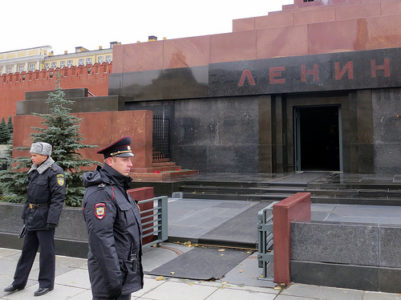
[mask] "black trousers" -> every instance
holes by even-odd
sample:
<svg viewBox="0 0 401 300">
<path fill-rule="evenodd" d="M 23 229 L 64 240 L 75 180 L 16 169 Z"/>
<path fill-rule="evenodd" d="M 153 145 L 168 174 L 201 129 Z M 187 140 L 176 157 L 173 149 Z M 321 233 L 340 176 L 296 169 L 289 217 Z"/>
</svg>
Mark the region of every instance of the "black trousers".
<svg viewBox="0 0 401 300">
<path fill-rule="evenodd" d="M 55 229 L 50 230 L 28 231 L 25 237 L 21 255 L 18 262 L 14 276 L 13 286 L 20 288 L 24 288 L 27 282 L 37 251 L 40 250 L 39 265 L 40 269 L 38 279 L 40 288 L 54 288 L 55 272 L 55 252 L 54 237 Z"/>
<path fill-rule="evenodd" d="M 92 300 L 130 300 L 131 298 L 131 294 L 127 294 L 129 295 L 121 295 L 120 297 L 116 298 L 107 298 L 97 297 L 93 296 Z"/>
</svg>

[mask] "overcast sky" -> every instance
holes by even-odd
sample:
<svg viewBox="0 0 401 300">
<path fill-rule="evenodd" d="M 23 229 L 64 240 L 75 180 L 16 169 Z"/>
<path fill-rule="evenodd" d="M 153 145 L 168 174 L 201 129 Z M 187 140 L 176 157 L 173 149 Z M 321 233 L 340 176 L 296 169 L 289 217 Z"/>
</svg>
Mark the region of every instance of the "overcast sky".
<svg viewBox="0 0 401 300">
<path fill-rule="evenodd" d="M 162 0 L 70 0 L 66 1 L 54 0 L 14 0 L 1 2 L 1 22 L 3 26 L 1 34 L 0 52 L 48 45 L 52 46 L 55 54 L 61 54 L 66 50 L 73 53 L 76 46 L 82 46 L 90 50 L 94 50 L 101 46 L 108 49 L 110 41 L 117 41 L 125 44 L 147 41 L 149 35 L 154 35 L 161 39 L 165 37 L 169 39 L 204 35 L 231 32 L 233 19 L 266 15 L 271 11 L 281 10 L 281 6 L 285 4 L 292 4 L 294 0 Z"/>
</svg>

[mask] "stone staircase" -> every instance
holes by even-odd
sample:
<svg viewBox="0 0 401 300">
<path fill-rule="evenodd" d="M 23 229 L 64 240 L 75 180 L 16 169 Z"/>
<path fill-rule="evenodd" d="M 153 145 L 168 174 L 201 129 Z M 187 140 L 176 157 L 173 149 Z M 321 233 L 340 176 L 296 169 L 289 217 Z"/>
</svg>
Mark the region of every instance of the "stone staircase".
<svg viewBox="0 0 401 300">
<path fill-rule="evenodd" d="M 180 188 L 184 198 L 203 199 L 234 200 L 248 200 L 252 201 L 269 200 L 281 200 L 286 198 L 295 193 L 304 191 L 307 185 L 303 184 L 264 183 L 244 182 L 228 182 L 204 181 L 200 182 L 192 181 L 186 181 Z"/>
<path fill-rule="evenodd" d="M 131 177 L 136 181 L 149 182 L 156 182 L 171 181 L 190 176 L 197 175 L 199 171 L 195 170 L 183 169 L 169 158 L 165 158 L 160 152 L 154 150 L 153 153 L 152 168 L 149 172 L 143 173 L 136 173 L 138 172 L 131 173 Z"/>
<path fill-rule="evenodd" d="M 314 181 L 308 184 L 306 191 L 311 192 L 312 196 L 311 198 L 313 203 L 349 204 L 378 205 L 401 205 L 401 182 L 393 182 L 392 178 L 374 178 L 370 176 L 365 177 L 362 175 L 347 175 L 342 180 L 336 173 L 327 178 Z"/>
<path fill-rule="evenodd" d="M 336 172 L 309 182 L 283 181 L 271 180 L 263 181 L 232 178 L 217 180 L 213 178 L 207 181 L 204 177 L 202 180 L 186 180 L 180 186 L 180 190 L 183 194 L 183 198 L 204 199 L 231 200 L 246 200 L 251 201 L 270 200 L 275 201 L 284 199 L 297 192 L 310 192 L 312 203 L 349 204 L 380 205 L 401 205 L 401 182 L 393 182 L 391 178 L 379 179 L 363 175 L 341 175 L 342 179 Z"/>
</svg>

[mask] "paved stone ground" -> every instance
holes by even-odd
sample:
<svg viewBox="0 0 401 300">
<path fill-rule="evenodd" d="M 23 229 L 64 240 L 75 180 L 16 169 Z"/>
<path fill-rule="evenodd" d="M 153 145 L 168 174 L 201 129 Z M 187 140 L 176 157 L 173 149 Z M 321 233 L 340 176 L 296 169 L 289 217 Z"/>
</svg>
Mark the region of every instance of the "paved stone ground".
<svg viewBox="0 0 401 300">
<path fill-rule="evenodd" d="M 133 294 L 131 299 L 156 300 L 258 300 L 300 300 L 315 299 L 338 300 L 401 300 L 401 295 L 345 289 L 299 284 L 293 284 L 283 290 L 277 290 L 273 287 L 263 286 L 263 281 L 256 279 L 254 275 L 254 271 L 258 262 L 255 257 L 250 256 L 220 280 L 214 281 L 201 281 L 151 276 L 145 274 L 145 284 L 144 289 Z M 87 268 L 86 259 L 75 258 L 62 256 L 57 256 L 56 263 L 56 282 L 55 289 L 38 299 L 64 300 L 68 299 L 77 300 L 91 300 L 91 294 Z M 164 243 L 158 248 L 147 248 L 144 252 L 144 270 L 149 270 L 191 249 L 186 246 L 168 243 Z M 20 254 L 19 250 L 0 248 L 0 283 L 3 288 L 11 282 L 15 267 Z M 24 290 L 8 295 L 0 290 L 0 299 L 19 300 L 33 299 L 33 293 L 38 287 L 37 281 L 38 265 L 35 261 L 27 286 Z M 244 285 L 241 278 L 250 277 L 256 283 Z"/>
</svg>

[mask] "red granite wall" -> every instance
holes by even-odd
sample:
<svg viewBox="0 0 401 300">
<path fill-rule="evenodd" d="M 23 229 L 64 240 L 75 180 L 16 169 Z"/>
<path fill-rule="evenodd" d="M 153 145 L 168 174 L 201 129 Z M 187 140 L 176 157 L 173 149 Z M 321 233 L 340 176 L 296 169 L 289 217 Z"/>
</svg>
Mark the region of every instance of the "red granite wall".
<svg viewBox="0 0 401 300">
<path fill-rule="evenodd" d="M 92 145 L 96 145 L 99 147 L 92 149 L 85 149 L 81 152 L 84 157 L 102 162 L 103 156 L 95 153 L 100 149 L 125 136 L 132 136 L 132 147 L 135 154 L 133 161 L 134 167 L 139 170 L 151 168 L 152 160 L 152 121 L 153 115 L 151 111 L 138 111 L 123 111 L 101 112 L 79 113 L 75 114 L 82 119 L 80 126 L 80 132 L 85 139 L 83 142 Z M 16 147 L 29 147 L 32 141 L 30 135 L 32 132 L 32 127 L 41 127 L 41 120 L 39 117 L 30 115 L 17 115 L 14 120 L 13 157 L 18 156 L 27 155 L 28 153 L 15 150 Z"/>
<path fill-rule="evenodd" d="M 291 239 L 291 221 L 310 221 L 311 217 L 311 193 L 299 192 L 281 201 L 273 206 L 273 236 L 274 242 L 273 246 L 274 250 L 274 282 L 279 283 L 289 284 L 291 280 L 290 275 Z"/>
<path fill-rule="evenodd" d="M 213 63 L 258 59 L 338 52 L 387 48 L 401 47 L 401 0 L 334 0 L 307 2 L 296 0 L 294 5 L 285 5 L 281 11 L 271 12 L 267 15 L 263 16 L 233 20 L 233 32 L 229 33 L 150 42 L 115 46 L 113 52 L 113 73 L 118 73 L 175 68 L 184 68 L 196 66 L 203 66 Z"/>
<path fill-rule="evenodd" d="M 67 68 L 46 70 L 31 72 L 27 72 L 8 74 L 4 74 L 0 76 L 0 101 L 1 105 L 0 114 L 0 121 L 3 116 L 7 120 L 9 116 L 15 117 L 16 113 L 16 102 L 24 100 L 26 92 L 50 90 L 54 90 L 56 86 L 56 73 L 61 72 L 60 84 L 63 89 L 80 88 L 88 88 L 89 92 L 96 96 L 108 96 L 108 81 L 109 75 L 112 71 L 112 65 L 108 63 L 102 64 L 98 64 L 75 67 Z"/>
</svg>

